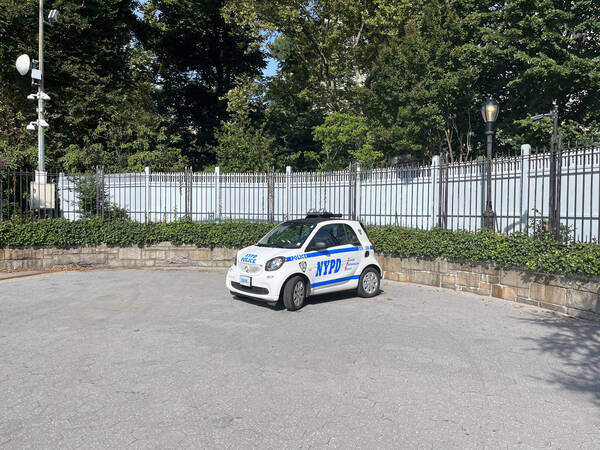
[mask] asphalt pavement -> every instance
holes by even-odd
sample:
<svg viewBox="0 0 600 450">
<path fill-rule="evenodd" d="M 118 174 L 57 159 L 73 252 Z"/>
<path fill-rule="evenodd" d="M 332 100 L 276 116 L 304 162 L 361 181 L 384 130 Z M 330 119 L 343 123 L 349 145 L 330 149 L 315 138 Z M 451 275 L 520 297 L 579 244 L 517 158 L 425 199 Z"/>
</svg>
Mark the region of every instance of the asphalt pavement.
<svg viewBox="0 0 600 450">
<path fill-rule="evenodd" d="M 224 272 L 137 270 L 99 270 L 48 274 L 0 282 L 0 448 L 368 448 L 600 448 L 600 324 L 570 318 L 525 305 L 418 285 L 384 282 L 380 296 L 366 300 L 350 294 L 314 298 L 298 313 L 232 298 L 224 286 Z"/>
</svg>

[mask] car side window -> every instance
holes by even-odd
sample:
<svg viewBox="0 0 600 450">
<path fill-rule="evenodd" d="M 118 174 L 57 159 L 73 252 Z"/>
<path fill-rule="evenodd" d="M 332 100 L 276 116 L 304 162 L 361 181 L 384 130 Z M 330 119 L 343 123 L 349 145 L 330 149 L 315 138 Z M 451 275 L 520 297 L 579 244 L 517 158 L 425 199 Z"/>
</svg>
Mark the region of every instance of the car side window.
<svg viewBox="0 0 600 450">
<path fill-rule="evenodd" d="M 347 239 L 343 224 L 332 224 L 330 225 L 326 225 L 319 229 L 313 238 L 311 242 L 307 248 L 307 250 L 312 250 L 316 248 L 315 245 L 316 242 L 326 242 L 326 248 L 339 246 L 347 244 Z"/>
<path fill-rule="evenodd" d="M 352 245 L 355 246 L 360 246 L 362 245 L 356 234 L 352 228 L 349 225 L 345 224 L 344 225 L 348 241 L 347 243 Z"/>
</svg>

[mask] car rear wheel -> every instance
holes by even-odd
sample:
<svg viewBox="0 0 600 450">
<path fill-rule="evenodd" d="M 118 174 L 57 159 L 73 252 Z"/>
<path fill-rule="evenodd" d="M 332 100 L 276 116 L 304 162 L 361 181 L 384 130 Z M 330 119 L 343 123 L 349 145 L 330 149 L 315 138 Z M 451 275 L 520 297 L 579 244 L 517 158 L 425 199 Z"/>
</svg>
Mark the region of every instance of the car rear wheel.
<svg viewBox="0 0 600 450">
<path fill-rule="evenodd" d="M 304 306 L 306 299 L 306 281 L 300 276 L 294 276 L 285 284 L 283 292 L 283 302 L 286 309 L 290 311 L 298 310 Z"/>
<path fill-rule="evenodd" d="M 358 292 L 359 296 L 363 297 L 368 298 L 376 296 L 379 292 L 380 288 L 380 275 L 378 271 L 373 267 L 369 267 L 363 271 L 360 277 L 358 287 Z"/>
</svg>

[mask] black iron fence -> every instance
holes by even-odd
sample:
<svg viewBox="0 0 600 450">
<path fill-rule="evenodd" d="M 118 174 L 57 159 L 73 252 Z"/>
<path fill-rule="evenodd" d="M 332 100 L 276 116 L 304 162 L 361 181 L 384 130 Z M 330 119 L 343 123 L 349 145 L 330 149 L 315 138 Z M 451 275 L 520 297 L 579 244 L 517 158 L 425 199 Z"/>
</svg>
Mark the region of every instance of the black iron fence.
<svg viewBox="0 0 600 450">
<path fill-rule="evenodd" d="M 341 172 L 293 172 L 290 167 L 286 172 L 227 174 L 216 168 L 214 172 L 153 173 L 148 167 L 143 173 L 106 174 L 101 168 L 90 174 L 41 174 L 0 170 L 0 220 L 35 220 L 40 218 L 61 217 L 71 220 L 96 216 L 120 218 L 143 222 L 157 221 L 164 222 L 187 218 L 196 222 L 229 220 L 278 221 L 302 217 L 311 208 L 323 208 L 376 225 L 395 225 L 424 229 L 437 227 L 475 231 L 482 228 L 486 197 L 486 163 L 480 160 L 448 164 L 443 157 L 434 157 L 430 164 L 396 166 L 381 169 L 363 170 L 357 165 Z M 520 232 L 528 234 L 551 233 L 564 241 L 596 241 L 600 236 L 600 146 L 575 147 L 554 153 L 534 152 L 524 145 L 519 155 L 495 158 L 492 162 L 492 204 L 495 214 L 495 230 L 503 233 Z"/>
</svg>

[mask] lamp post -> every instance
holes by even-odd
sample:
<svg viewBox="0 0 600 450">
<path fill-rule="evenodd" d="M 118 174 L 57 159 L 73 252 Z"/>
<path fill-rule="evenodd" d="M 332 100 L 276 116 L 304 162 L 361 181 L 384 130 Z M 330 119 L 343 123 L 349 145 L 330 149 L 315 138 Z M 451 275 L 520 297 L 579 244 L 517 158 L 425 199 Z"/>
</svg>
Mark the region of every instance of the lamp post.
<svg viewBox="0 0 600 450">
<path fill-rule="evenodd" d="M 490 96 L 483 105 L 481 109 L 483 119 L 486 125 L 486 129 L 485 132 L 487 140 L 487 153 L 486 170 L 487 174 L 486 193 L 486 207 L 483 213 L 483 227 L 488 229 L 494 232 L 496 215 L 492 207 L 491 190 L 491 166 L 493 139 L 495 132 L 495 124 L 500 110 L 498 103 Z"/>
<path fill-rule="evenodd" d="M 30 94 L 27 98 L 30 100 L 37 100 L 37 109 L 38 117 L 37 121 L 31 122 L 27 125 L 27 130 L 32 131 L 37 127 L 38 131 L 38 169 L 36 173 L 36 178 L 41 182 L 45 183 L 46 176 L 45 167 L 45 142 L 44 129 L 48 127 L 48 123 L 45 120 L 45 102 L 51 99 L 44 91 L 44 25 L 48 25 L 52 26 L 57 22 L 59 15 L 58 10 L 50 10 L 48 17 L 48 21 L 44 21 L 44 0 L 39 0 L 38 29 L 39 27 L 38 58 L 40 59 L 31 61 L 28 55 L 20 55 L 16 62 L 16 68 L 21 75 L 25 75 L 31 70 L 32 85 L 37 87 L 37 94 Z"/>
<path fill-rule="evenodd" d="M 553 109 L 549 113 L 539 114 L 531 117 L 531 120 L 535 122 L 547 117 L 553 119 L 553 131 L 551 141 L 550 163 L 549 192 L 549 230 L 552 236 L 557 240 L 559 239 L 560 225 L 560 172 L 561 174 L 558 139 L 558 127 L 559 111 L 557 101 L 553 100 Z"/>
</svg>

